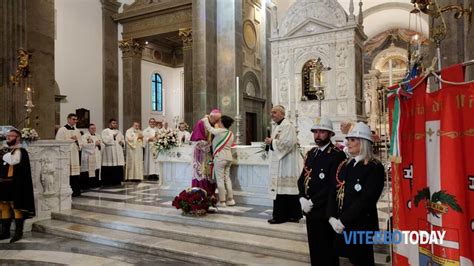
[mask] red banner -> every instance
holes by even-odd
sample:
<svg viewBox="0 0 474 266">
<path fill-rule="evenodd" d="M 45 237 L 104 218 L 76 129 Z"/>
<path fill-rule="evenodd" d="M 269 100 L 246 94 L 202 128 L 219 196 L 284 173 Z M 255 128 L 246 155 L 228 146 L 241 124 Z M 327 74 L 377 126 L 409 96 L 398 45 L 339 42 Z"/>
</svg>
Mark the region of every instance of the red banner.
<svg viewBox="0 0 474 266">
<path fill-rule="evenodd" d="M 399 138 L 399 156 L 392 165 L 393 221 L 393 230 L 410 231 L 446 231 L 444 244 L 414 245 L 402 243 L 394 247 L 394 265 L 473 265 L 474 259 L 474 158 L 472 154 L 474 150 L 474 83 L 455 85 L 443 83 L 441 89 L 432 93 L 426 93 L 426 80 L 419 78 L 410 82 L 412 94 L 408 95 L 400 90 L 389 98 L 389 113 L 390 123 L 396 125 L 390 138 Z M 447 81 L 464 83 L 464 70 L 462 66 L 455 66 L 442 71 L 442 78 Z"/>
</svg>

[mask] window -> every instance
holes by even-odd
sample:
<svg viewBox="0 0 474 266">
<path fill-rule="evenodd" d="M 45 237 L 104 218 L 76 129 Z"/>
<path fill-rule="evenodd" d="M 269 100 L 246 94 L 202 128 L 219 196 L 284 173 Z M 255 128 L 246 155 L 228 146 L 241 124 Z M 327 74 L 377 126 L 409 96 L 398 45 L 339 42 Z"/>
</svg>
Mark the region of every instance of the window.
<svg viewBox="0 0 474 266">
<path fill-rule="evenodd" d="M 161 76 L 157 73 L 154 73 L 152 77 L 152 91 L 151 95 L 152 99 L 152 111 L 161 112 L 163 111 L 163 95 L 162 80 Z"/>
</svg>

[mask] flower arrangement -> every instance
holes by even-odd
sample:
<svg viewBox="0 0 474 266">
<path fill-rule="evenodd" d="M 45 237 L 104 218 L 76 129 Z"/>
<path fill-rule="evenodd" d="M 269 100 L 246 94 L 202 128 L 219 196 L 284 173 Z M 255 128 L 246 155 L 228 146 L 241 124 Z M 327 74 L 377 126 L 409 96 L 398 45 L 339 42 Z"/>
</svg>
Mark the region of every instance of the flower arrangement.
<svg viewBox="0 0 474 266">
<path fill-rule="evenodd" d="M 177 131 L 173 130 L 164 130 L 162 131 L 157 133 L 156 139 L 153 145 L 155 157 L 158 156 L 159 153 L 163 153 L 172 148 L 178 146 L 178 144 Z"/>
<path fill-rule="evenodd" d="M 187 215 L 200 216 L 205 215 L 210 207 L 215 207 L 217 200 L 214 196 L 210 197 L 208 196 L 206 191 L 201 188 L 194 187 L 183 191 L 177 196 L 176 196 L 172 202 L 172 206 L 173 206 L 177 209 L 182 209 L 183 215 Z"/>
<path fill-rule="evenodd" d="M 21 131 L 21 136 L 22 140 L 26 141 L 27 142 L 35 141 L 39 139 L 39 136 L 35 129 L 29 128 L 23 128 Z"/>
</svg>

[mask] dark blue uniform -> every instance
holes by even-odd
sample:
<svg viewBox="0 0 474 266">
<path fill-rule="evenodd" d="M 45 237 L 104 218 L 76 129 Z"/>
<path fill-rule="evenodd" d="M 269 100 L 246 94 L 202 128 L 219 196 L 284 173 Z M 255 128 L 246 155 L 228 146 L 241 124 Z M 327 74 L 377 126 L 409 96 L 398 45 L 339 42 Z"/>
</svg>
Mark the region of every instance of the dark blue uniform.
<svg viewBox="0 0 474 266">
<path fill-rule="evenodd" d="M 329 197 L 330 190 L 335 186 L 335 173 L 338 166 L 346 157 L 344 153 L 331 143 L 322 152 L 318 148 L 314 148 L 307 153 L 305 161 L 305 166 L 301 175 L 298 181 L 299 195 L 313 202 L 313 207 L 310 212 L 306 214 L 306 220 L 308 240 L 312 265 L 338 265 L 338 257 L 334 252 L 332 242 L 334 238 L 333 230 L 328 222 L 327 209 L 327 204 Z"/>
<path fill-rule="evenodd" d="M 379 231 L 377 209 L 376 205 L 384 187 L 385 175 L 384 168 L 380 161 L 374 159 L 368 162 L 360 161 L 354 166 L 355 160 L 350 161 L 342 163 L 337 171 L 336 180 L 336 184 L 331 191 L 330 200 L 328 203 L 328 216 L 340 219 L 345 228 L 344 231 L 348 232 L 353 231 Z M 361 244 L 345 244 L 343 233 L 335 236 L 335 246 L 339 256 L 348 257 L 351 262 L 356 266 L 360 265 L 367 266 L 374 265 L 373 245 Z"/>
</svg>

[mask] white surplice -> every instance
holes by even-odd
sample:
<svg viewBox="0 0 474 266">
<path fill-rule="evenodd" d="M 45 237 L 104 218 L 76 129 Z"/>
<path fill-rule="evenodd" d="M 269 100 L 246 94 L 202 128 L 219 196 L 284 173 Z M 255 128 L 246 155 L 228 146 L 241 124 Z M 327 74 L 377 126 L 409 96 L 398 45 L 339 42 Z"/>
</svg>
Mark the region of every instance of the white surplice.
<svg viewBox="0 0 474 266">
<path fill-rule="evenodd" d="M 271 181 L 270 188 L 274 200 L 277 194 L 292 195 L 298 195 L 299 193 L 297 183 L 302 167 L 303 161 L 297 146 L 297 135 L 295 127 L 285 118 L 280 125 L 276 125 L 271 136 L 273 140 L 272 143 L 272 149 L 270 149 L 270 179 Z"/>
<path fill-rule="evenodd" d="M 81 150 L 82 146 L 82 140 L 80 132 L 77 128 L 72 129 L 74 130 L 69 130 L 65 127 L 60 127 L 56 135 L 56 140 L 67 140 L 73 141 L 70 145 L 70 176 L 76 176 L 80 175 L 80 164 L 79 151 Z M 78 141 L 74 141 L 70 138 L 75 135 Z"/>
<path fill-rule="evenodd" d="M 157 126 L 153 128 L 149 127 L 143 131 L 144 140 L 143 138 L 145 148 L 144 161 L 144 167 L 143 171 L 145 176 L 152 175 L 157 175 L 159 174 L 157 162 L 155 160 L 153 148 L 153 142 L 155 141 L 149 141 L 152 137 L 156 137 L 156 134 L 158 130 Z"/>
<path fill-rule="evenodd" d="M 120 144 L 120 142 L 125 143 L 123 134 L 119 131 L 115 129 L 105 128 L 102 132 L 101 136 L 105 147 L 102 153 L 102 166 L 122 166 L 125 164 L 124 159 L 123 147 Z M 115 134 L 115 139 L 114 137 Z"/>
<path fill-rule="evenodd" d="M 101 168 L 101 162 L 102 156 L 101 151 L 104 150 L 105 145 L 103 143 L 100 136 L 96 134 L 92 135 L 87 131 L 82 137 L 82 144 L 83 142 L 81 157 L 81 172 L 88 172 L 90 177 L 95 177 L 95 170 Z M 97 145 L 97 141 L 101 142 Z"/>
<path fill-rule="evenodd" d="M 143 140 L 138 137 L 143 134 L 142 132 L 132 127 L 126 131 L 126 150 L 127 154 L 126 159 L 126 174 L 125 176 L 126 180 L 143 180 Z"/>
</svg>

